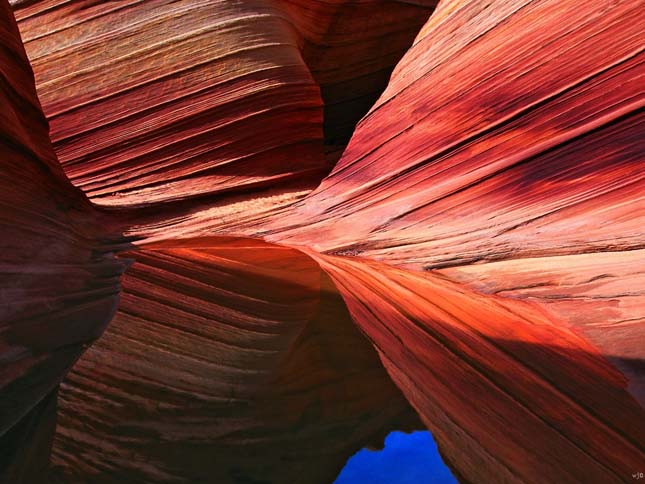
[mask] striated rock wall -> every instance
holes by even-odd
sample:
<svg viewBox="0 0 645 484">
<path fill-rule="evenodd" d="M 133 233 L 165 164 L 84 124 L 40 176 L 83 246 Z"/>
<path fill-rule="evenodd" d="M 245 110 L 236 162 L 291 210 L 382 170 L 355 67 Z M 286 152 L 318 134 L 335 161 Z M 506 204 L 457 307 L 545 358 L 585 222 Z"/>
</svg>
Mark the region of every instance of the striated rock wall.
<svg viewBox="0 0 645 484">
<path fill-rule="evenodd" d="M 599 351 L 582 338 L 563 327 L 562 322 L 539 306 L 521 301 L 479 294 L 438 275 L 401 270 L 381 263 L 326 256 L 319 259 L 338 287 L 354 320 L 376 347 L 387 370 L 431 431 L 447 461 L 463 482 L 579 482 L 583 479 L 589 482 L 624 482 L 632 475 L 630 469 L 642 462 L 645 428 L 641 423 L 644 410 L 627 391 L 625 378 L 608 363 Z"/>
<path fill-rule="evenodd" d="M 645 210 L 643 195 L 643 2 L 535 0 L 306 2 L 295 0 L 97 2 L 48 0 L 10 2 L 24 40 L 24 49 L 7 1 L 0 3 L 0 154 L 1 295 L 0 340 L 0 480 L 10 482 L 178 482 L 329 483 L 352 453 L 394 429 L 430 428 L 452 470 L 463 482 L 628 482 L 644 460 L 643 361 Z M 106 333 L 73 364 L 113 317 L 119 292 L 122 299 Z M 119 280 L 127 258 L 135 263 Z"/>
<path fill-rule="evenodd" d="M 300 40 L 288 17 L 269 2 L 190 1 L 176 2 L 154 0 L 107 2 L 34 2 L 17 6 L 16 14 L 35 73 L 43 108 L 51 125 L 52 141 L 60 161 L 71 180 L 97 204 L 115 206 L 143 205 L 264 186 L 293 178 L 304 179 L 325 169 L 322 147 L 322 106 L 319 91 L 302 59 L 299 48 Z"/>
<path fill-rule="evenodd" d="M 100 479 L 113 483 L 126 475 L 129 482 L 288 482 L 331 483 L 351 454 L 396 428 L 422 428 L 413 411 L 385 372 L 374 350 L 354 326 L 343 302 L 330 279 L 311 258 L 295 250 L 250 239 L 208 238 L 151 246 L 130 255 L 137 261 L 123 278 L 123 292 L 119 310 L 106 333 L 75 367 L 61 389 L 59 423 L 51 460 L 64 471 L 73 471 L 65 480 Z"/>
<path fill-rule="evenodd" d="M 119 291 L 119 278 L 126 265 L 113 257 L 115 237 L 98 224 L 98 217 L 84 196 L 70 184 L 60 168 L 48 137 L 48 126 L 36 95 L 33 76 L 13 17 L 7 3 L 1 2 L 0 9 L 0 164 L 0 479 L 4 482 L 37 482 L 37 475 L 46 467 L 54 428 L 57 385 L 85 348 L 102 333 L 116 309 Z"/>
</svg>

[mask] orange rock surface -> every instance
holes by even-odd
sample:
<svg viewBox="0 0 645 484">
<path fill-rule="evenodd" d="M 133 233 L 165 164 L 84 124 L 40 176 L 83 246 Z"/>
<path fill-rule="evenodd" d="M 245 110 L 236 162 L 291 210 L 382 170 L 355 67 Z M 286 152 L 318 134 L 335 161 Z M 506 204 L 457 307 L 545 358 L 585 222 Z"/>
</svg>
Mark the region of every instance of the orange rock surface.
<svg viewBox="0 0 645 484">
<path fill-rule="evenodd" d="M 506 0 L 480 1 L 291 0 L 179 1 L 0 0 L 0 164 L 0 362 L 0 482 L 104 482 L 331 483 L 351 454 L 395 429 L 430 428 L 454 474 L 463 482 L 590 483 L 629 482 L 645 461 L 645 276 L 643 91 L 645 18 L 641 1 Z"/>
<path fill-rule="evenodd" d="M 331 483 L 349 456 L 364 445 L 396 428 L 420 427 L 417 417 L 384 370 L 373 348 L 355 327 L 333 283 L 312 259 L 296 250 L 247 239 L 209 238 L 150 246 L 131 255 L 136 261 L 124 277 L 120 308 L 107 333 L 80 360 L 61 389 L 58 430 L 51 458 L 63 471 L 73 470 L 64 480 L 129 478 L 132 482 L 290 482 Z"/>
<path fill-rule="evenodd" d="M 436 438 L 445 459 L 453 465 L 459 478 L 466 482 L 578 482 L 585 473 L 591 482 L 623 482 L 643 457 L 642 444 L 645 440 L 645 428 L 641 423 L 644 410 L 627 391 L 625 378 L 607 363 L 599 351 L 582 338 L 562 327 L 561 322 L 535 304 L 476 293 L 440 276 L 402 270 L 379 263 L 327 256 L 321 259 L 321 265 L 332 277 L 344 298 L 354 320 L 376 347 L 387 370 Z"/>
</svg>

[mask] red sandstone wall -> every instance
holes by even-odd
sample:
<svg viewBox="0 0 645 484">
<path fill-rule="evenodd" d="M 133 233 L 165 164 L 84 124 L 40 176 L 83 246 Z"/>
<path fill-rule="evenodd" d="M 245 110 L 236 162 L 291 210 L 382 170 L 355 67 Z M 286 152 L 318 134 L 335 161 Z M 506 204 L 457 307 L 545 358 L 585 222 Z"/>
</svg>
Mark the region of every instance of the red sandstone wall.
<svg viewBox="0 0 645 484">
<path fill-rule="evenodd" d="M 173 482 L 262 480 L 272 482 L 330 483 L 350 454 L 394 428 L 430 427 L 452 469 L 465 482 L 626 482 L 644 460 L 643 355 L 645 287 L 642 112 L 643 2 L 507 1 L 442 1 L 427 22 L 435 2 L 165 1 L 12 1 L 22 43 L 7 1 L 0 3 L 0 154 L 0 258 L 0 396 L 0 476 L 14 482 L 44 479 L 53 437 L 52 476 L 63 482 Z M 57 396 L 59 382 L 81 353 L 104 330 L 115 309 L 122 283 L 121 304 L 106 332 L 75 365 Z M 119 281 L 125 265 L 112 254 L 122 250 L 136 263 Z M 371 105 L 346 145 L 354 124 Z"/>
</svg>

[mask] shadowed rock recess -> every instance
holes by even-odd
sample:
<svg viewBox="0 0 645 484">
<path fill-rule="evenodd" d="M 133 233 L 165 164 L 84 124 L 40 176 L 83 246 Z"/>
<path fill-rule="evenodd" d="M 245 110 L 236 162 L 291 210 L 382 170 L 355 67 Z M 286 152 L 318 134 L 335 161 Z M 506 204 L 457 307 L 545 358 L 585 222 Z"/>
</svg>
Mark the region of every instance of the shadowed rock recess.
<svg viewBox="0 0 645 484">
<path fill-rule="evenodd" d="M 383 0 L 0 0 L 0 483 L 104 483 L 331 484 L 349 457 L 364 446 L 378 447 L 390 431 L 430 429 L 447 464 L 462 483 L 629 483 L 645 466 L 645 137 L 644 129 L 645 5 L 642 1 L 508 0 L 387 1 Z"/>
</svg>

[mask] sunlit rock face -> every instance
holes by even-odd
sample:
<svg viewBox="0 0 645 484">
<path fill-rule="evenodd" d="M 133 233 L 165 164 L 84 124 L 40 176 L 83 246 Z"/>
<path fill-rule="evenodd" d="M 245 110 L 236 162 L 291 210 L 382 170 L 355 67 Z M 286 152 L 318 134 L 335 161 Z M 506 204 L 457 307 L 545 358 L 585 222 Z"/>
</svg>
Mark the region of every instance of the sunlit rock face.
<svg viewBox="0 0 645 484">
<path fill-rule="evenodd" d="M 35 73 L 43 108 L 51 124 L 51 136 L 60 162 L 73 183 L 83 189 L 94 202 L 104 205 L 141 205 L 221 193 L 308 177 L 324 168 L 322 145 L 322 105 L 318 88 L 301 58 L 299 35 L 286 16 L 270 2 L 191 1 L 173 2 L 155 0 L 144 2 L 31 2 L 17 6 L 16 14 Z"/>
<path fill-rule="evenodd" d="M 16 3 L 16 15 L 35 74 L 43 109 L 50 123 L 52 140 L 60 161 L 71 180 L 97 204 L 113 206 L 143 205 L 296 184 L 314 187 L 330 169 L 323 146 L 323 111 L 321 89 L 330 122 L 330 144 L 346 142 L 357 119 L 364 114 L 386 85 L 388 75 L 430 13 L 431 7 L 376 1 L 355 5 L 351 2 L 229 1 L 151 1 L 142 2 L 46 1 Z M 352 58 L 349 65 L 340 60 Z"/>
<path fill-rule="evenodd" d="M 644 237 L 634 210 L 642 207 L 642 140 L 639 129 L 643 119 L 640 83 L 642 73 L 641 34 L 643 23 L 638 2 L 590 3 L 582 7 L 576 2 L 442 2 L 397 67 L 385 92 L 358 125 L 351 142 L 328 178 L 293 211 L 293 229 L 278 238 L 284 242 L 308 244 L 322 252 L 351 253 L 417 269 L 464 265 L 485 261 L 640 248 Z M 283 227 L 286 221 L 278 219 L 276 226 Z"/>
<path fill-rule="evenodd" d="M 507 329 L 503 317 L 487 314 L 483 306 L 473 310 L 472 317 L 485 320 L 486 330 L 513 331 L 513 336 L 499 337 L 521 354 L 513 356 L 553 383 L 568 366 L 580 366 L 590 353 L 586 346 L 565 345 L 568 363 L 548 369 L 547 362 L 534 362 L 528 347 L 545 354 L 562 350 L 563 334 L 572 331 L 593 343 L 622 373 L 608 379 L 631 392 L 621 398 L 645 400 L 643 362 L 645 273 L 643 222 L 643 102 L 640 86 L 643 74 L 642 17 L 635 2 L 580 4 L 564 2 L 442 2 L 396 69 L 386 91 L 359 124 L 350 143 L 330 176 L 292 211 L 290 227 L 283 217 L 268 236 L 283 243 L 305 245 L 330 254 L 364 257 L 415 270 L 425 270 L 464 283 L 476 291 L 495 295 L 489 301 L 523 299 L 531 303 L 512 310 L 517 316 Z M 546 432 L 538 431 L 524 445 L 508 432 L 497 441 L 516 458 L 526 449 L 518 467 L 502 458 L 509 479 L 534 480 L 538 468 L 547 476 L 548 449 L 558 448 Z M 550 330 L 535 340 L 520 330 L 528 307 L 543 311 Z M 396 302 L 405 316 L 427 290 L 418 289 Z M 642 455 L 643 425 L 626 424 L 638 433 L 625 443 L 636 452 L 632 458 Z M 472 482 L 483 478 L 479 467 L 491 469 L 496 466 L 483 459 L 461 474 Z M 561 462 L 549 479 L 579 478 L 574 465 Z M 622 479 L 629 474 L 627 460 L 622 470 L 605 476 L 597 469 L 598 481 Z M 568 411 L 551 409 L 555 413 L 541 421 L 561 431 L 558 422 Z M 576 387 L 572 400 L 589 406 L 590 392 Z M 498 469 L 486 478 L 503 480 L 504 471 Z M 625 433 L 616 427 L 609 432 L 622 441 Z M 427 422 L 442 441 L 435 412 L 436 429 Z M 604 431 L 591 431 L 599 443 Z M 607 409 L 614 406 L 607 401 L 597 408 Z M 557 391 L 575 386 L 559 383 Z M 355 267 L 340 276 L 351 278 Z M 485 451 L 498 459 L 501 451 Z M 530 457 L 539 459 L 531 471 Z M 514 390 L 503 384 L 504 392 L 514 394 Z M 602 378 L 587 379 L 596 386 Z M 618 415 L 601 421 L 614 423 Z M 614 470 L 620 467 L 616 463 L 605 466 Z M 371 328 L 372 314 L 364 322 Z M 498 401 L 490 409 L 504 408 Z M 390 328 L 392 318 L 382 317 Z M 540 410 L 550 411 L 544 401 Z M 527 422 L 522 435 L 529 435 Z"/>
<path fill-rule="evenodd" d="M 445 461 L 451 464 L 456 476 L 467 482 L 577 482 L 585 472 L 591 475 L 593 482 L 621 482 L 643 456 L 643 409 L 627 391 L 625 378 L 607 363 L 598 350 L 579 336 L 563 327 L 560 321 L 537 305 L 474 292 L 439 275 L 402 270 L 381 263 L 323 256 L 320 263 L 340 289 L 352 317 L 376 347 L 387 370 L 417 411 L 439 444 Z"/>
<path fill-rule="evenodd" d="M 365 445 L 378 444 L 390 430 L 430 429 L 454 474 L 463 482 L 626 482 L 645 460 L 644 372 L 645 248 L 643 185 L 643 6 L 638 2 L 510 1 L 301 1 L 297 0 L 181 1 L 0 1 L 0 101 L 1 319 L 0 324 L 0 482 L 105 482 L 332 483 L 348 457 Z M 126 259 L 135 262 L 122 277 Z"/>
</svg>

